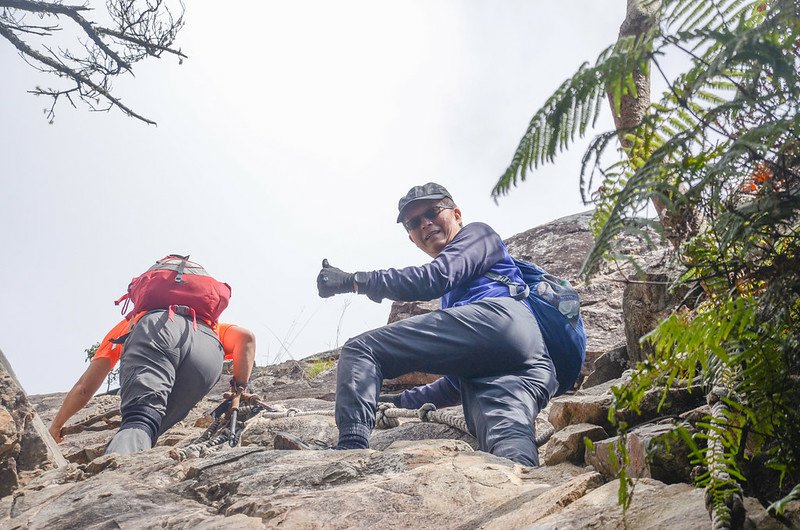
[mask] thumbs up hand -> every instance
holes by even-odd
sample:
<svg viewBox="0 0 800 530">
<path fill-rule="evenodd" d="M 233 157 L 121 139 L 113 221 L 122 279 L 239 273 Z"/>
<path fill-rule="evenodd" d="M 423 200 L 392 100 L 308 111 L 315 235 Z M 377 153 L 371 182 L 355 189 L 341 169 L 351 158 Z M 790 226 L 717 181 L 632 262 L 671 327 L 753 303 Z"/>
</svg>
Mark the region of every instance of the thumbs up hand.
<svg viewBox="0 0 800 530">
<path fill-rule="evenodd" d="M 327 259 L 323 259 L 322 264 L 322 268 L 317 277 L 317 284 L 319 296 L 323 298 L 327 298 L 337 294 L 348 293 L 355 292 L 354 283 L 354 274 L 345 272 L 337 268 L 330 265 Z"/>
</svg>

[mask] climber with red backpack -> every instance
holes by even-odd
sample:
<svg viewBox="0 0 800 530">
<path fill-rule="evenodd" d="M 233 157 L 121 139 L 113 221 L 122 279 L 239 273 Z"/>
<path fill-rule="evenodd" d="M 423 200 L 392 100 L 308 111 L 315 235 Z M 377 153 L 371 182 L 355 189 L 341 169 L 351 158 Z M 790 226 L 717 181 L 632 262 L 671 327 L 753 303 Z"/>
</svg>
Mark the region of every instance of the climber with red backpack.
<svg viewBox="0 0 800 530">
<path fill-rule="evenodd" d="M 221 375 L 223 357 L 233 359 L 233 376 L 230 383 L 235 393 L 246 389 L 255 359 L 255 337 L 249 330 L 230 324 L 219 324 L 219 316 L 227 306 L 231 293 L 230 286 L 214 279 L 199 265 L 189 260 L 188 256 L 168 255 L 130 282 L 127 293 L 115 303 L 124 303 L 123 314 L 132 302 L 134 308 L 104 338 L 89 367 L 66 397 L 50 428 L 51 435 L 60 442 L 63 423 L 86 404 L 119 359 L 120 365 L 121 427 L 106 449 L 106 454 L 115 453 L 127 454 L 151 448 L 160 434 L 185 417 L 216 383 Z"/>
</svg>

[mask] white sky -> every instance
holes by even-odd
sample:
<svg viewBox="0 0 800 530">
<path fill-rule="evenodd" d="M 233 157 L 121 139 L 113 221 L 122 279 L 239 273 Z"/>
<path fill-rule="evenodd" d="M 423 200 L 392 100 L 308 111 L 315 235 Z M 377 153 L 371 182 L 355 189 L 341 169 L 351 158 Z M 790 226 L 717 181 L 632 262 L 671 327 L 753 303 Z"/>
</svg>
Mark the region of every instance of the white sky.
<svg viewBox="0 0 800 530">
<path fill-rule="evenodd" d="M 48 125 L 41 112 L 48 102 L 25 93 L 36 85 L 53 85 L 25 64 L 6 40 L 0 40 L 0 225 L 0 282 L 0 345 L 29 394 L 68 390 L 85 368 L 84 351 L 121 318 L 112 301 L 125 292 L 129 280 L 167 253 L 188 253 L 234 290 L 231 304 L 221 320 L 249 327 L 258 337 L 258 365 L 275 359 L 298 358 L 339 345 L 351 336 L 385 323 L 390 306 L 352 295 L 322 300 L 316 294 L 315 278 L 323 257 L 348 272 L 425 263 L 426 259 L 395 222 L 397 201 L 411 186 L 434 180 L 448 187 L 468 221 L 488 221 L 503 238 L 583 209 L 578 190 L 580 145 L 560 157 L 558 164 L 537 172 L 496 206 L 490 197 L 490 189 L 507 165 L 532 115 L 561 82 L 615 40 L 625 9 L 625 0 L 497 1 L 253 1 L 235 11 L 209 2 L 190 2 L 178 44 L 190 57 L 180 67 L 174 58 L 138 63 L 133 77 L 116 81 L 116 94 L 139 112 L 159 123 L 153 128 L 118 112 L 94 113 L 60 104 L 54 125 Z M 610 113 L 605 109 L 599 127 L 610 127 Z"/>
</svg>

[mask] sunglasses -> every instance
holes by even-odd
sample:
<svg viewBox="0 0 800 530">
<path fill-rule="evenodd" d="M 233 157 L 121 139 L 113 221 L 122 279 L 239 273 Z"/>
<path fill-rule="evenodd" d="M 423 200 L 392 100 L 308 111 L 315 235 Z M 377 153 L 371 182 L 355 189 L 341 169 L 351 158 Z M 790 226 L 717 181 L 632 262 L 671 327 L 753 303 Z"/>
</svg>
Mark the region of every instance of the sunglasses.
<svg viewBox="0 0 800 530">
<path fill-rule="evenodd" d="M 442 206 L 434 206 L 419 215 L 413 217 L 404 221 L 403 224 L 407 231 L 415 230 L 419 228 L 423 222 L 423 218 L 433 222 L 443 210 L 454 209 L 454 207 Z"/>
</svg>

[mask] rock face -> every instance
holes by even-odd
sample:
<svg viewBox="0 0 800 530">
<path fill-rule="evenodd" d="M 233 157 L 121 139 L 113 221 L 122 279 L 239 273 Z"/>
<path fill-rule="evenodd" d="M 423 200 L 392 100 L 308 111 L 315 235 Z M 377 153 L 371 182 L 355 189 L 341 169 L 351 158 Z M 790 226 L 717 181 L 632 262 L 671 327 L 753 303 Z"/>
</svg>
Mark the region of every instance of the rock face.
<svg viewBox="0 0 800 530">
<path fill-rule="evenodd" d="M 629 362 L 627 352 L 627 346 L 623 344 L 603 354 L 596 358 L 593 364 L 592 370 L 583 381 L 581 388 L 585 389 L 621 377 L 624 371 L 629 368 Z"/>
<path fill-rule="evenodd" d="M 432 300 L 434 301 L 412 302 L 394 302 L 391 308 L 387 323 L 391 323 L 411 317 L 427 313 L 440 308 L 440 304 L 438 300 Z"/>
<path fill-rule="evenodd" d="M 627 436 L 626 445 L 629 458 L 627 469 L 629 476 L 636 478 L 654 478 L 666 483 L 690 482 L 691 478 L 690 450 L 679 436 L 672 434 L 675 426 L 671 423 L 648 425 L 635 428 Z M 617 476 L 618 460 L 615 449 L 620 437 L 613 437 L 596 442 L 591 450 L 587 448 L 584 459 L 605 477 L 611 479 Z"/>
<path fill-rule="evenodd" d="M 304 360 L 255 369 L 250 389 L 260 397 L 241 408 L 241 445 L 199 443 L 204 430 L 216 427 L 209 415 L 228 388 L 225 376 L 187 418 L 162 436 L 153 450 L 127 456 L 101 454 L 119 425 L 119 396 L 98 396 L 66 425 L 66 438 L 59 446 L 70 463 L 54 469 L 40 458 L 31 476 L 16 481 L 0 498 L 0 528 L 445 528 L 449 529 L 570 528 L 711 528 L 702 490 L 678 481 L 687 479 L 686 458 L 661 442 L 668 434 L 670 425 L 643 424 L 627 437 L 639 478 L 629 510 L 624 515 L 618 503 L 619 482 L 604 462 L 584 463 L 584 438 L 593 439 L 596 448 L 615 434 L 607 419 L 613 396 L 609 387 L 630 381 L 628 372 L 610 381 L 623 367 L 621 350 L 613 348 L 625 340 L 620 312 L 623 283 L 616 281 L 616 271 L 604 271 L 597 282 L 580 288 L 591 346 L 599 356 L 616 350 L 584 389 L 554 399 L 536 420 L 537 435 L 549 421 L 557 431 L 539 450 L 542 467 L 528 468 L 477 450 L 474 437 L 460 429 L 460 408 L 442 409 L 435 418 L 417 411 L 401 411 L 395 427 L 373 431 L 370 451 L 290 451 L 274 449 L 277 433 L 291 433 L 310 443 L 333 444 L 338 434 L 333 417 L 337 351 L 325 352 Z M 587 214 L 578 214 L 511 238 L 508 246 L 517 257 L 532 259 L 557 274 L 574 279 L 590 242 Z M 644 400 L 642 417 L 623 416 L 633 426 L 667 413 L 693 424 L 707 414 L 702 392 L 676 388 L 667 395 L 666 408 L 657 410 L 662 394 L 656 390 Z M 0 409 L 0 454 L 11 454 L 0 471 L 4 486 L 9 461 L 16 465 L 26 424 L 17 422 L 18 409 L 37 416 L 18 402 Z M 783 528 L 753 499 L 745 499 L 749 528 Z M 31 396 L 29 401 L 46 423 L 51 420 L 64 395 Z M 397 306 L 392 319 L 431 309 L 431 305 Z M 785 518 L 796 522 L 799 506 Z M 256 414 L 251 405 L 267 407 Z"/>
<path fill-rule="evenodd" d="M 387 323 L 391 323 L 411 317 L 427 313 L 441 308 L 438 299 L 433 301 L 413 302 L 394 302 L 391 308 Z M 384 387 L 390 390 L 422 385 L 428 384 L 436 380 L 440 376 L 421 372 L 412 372 L 393 379 L 388 379 L 384 381 Z"/>
<path fill-rule="evenodd" d="M 653 330 L 657 325 L 671 313 L 680 302 L 684 292 L 669 292 L 670 276 L 663 272 L 645 272 L 636 280 L 626 284 L 623 295 L 623 314 L 628 356 L 632 364 L 642 361 L 653 353 L 653 346 L 648 342 L 640 343 L 641 337 Z"/>
<path fill-rule="evenodd" d="M 583 463 L 585 454 L 584 439 L 588 439 L 592 441 L 603 440 L 609 437 L 602 427 L 586 423 L 577 423 L 579 424 L 569 425 L 554 434 L 547 444 L 547 448 L 545 456 L 545 463 L 548 465 L 555 465 L 567 461 L 580 464 Z"/>
<path fill-rule="evenodd" d="M 335 441 L 337 433 L 332 415 L 333 401 L 311 396 L 331 395 L 335 382 L 327 371 L 310 380 L 306 374 L 315 361 L 291 361 L 256 370 L 251 385 L 270 406 L 285 413 L 255 416 L 246 421 L 240 447 L 217 446 L 201 456 L 181 459 L 177 452 L 191 446 L 211 421 L 206 414 L 221 401 L 225 377 L 187 419 L 163 435 L 155 449 L 135 455 L 93 456 L 77 449 L 82 439 L 91 447 L 103 447 L 117 429 L 114 420 L 118 396 L 98 396 L 68 425 L 74 428 L 62 444 L 72 462 L 68 466 L 44 472 L 0 500 L 0 528 L 103 528 L 108 527 L 163 528 L 384 528 L 591 528 L 622 527 L 622 515 L 617 502 L 618 483 L 607 479 L 588 465 L 571 463 L 583 446 L 583 435 L 595 440 L 606 436 L 602 428 L 591 425 L 568 425 L 540 449 L 540 458 L 549 465 L 530 469 L 476 450 L 473 437 L 448 425 L 403 418 L 397 428 L 373 431 L 370 451 L 276 451 L 272 444 L 277 432 L 290 432 L 306 440 Z M 637 483 L 634 500 L 625 519 L 626 528 L 710 527 L 702 492 L 686 484 L 669 485 L 646 477 Z M 32 400 L 48 420 L 60 402 L 56 395 L 34 396 Z M 757 503 L 748 502 L 748 514 L 762 526 L 775 523 Z M 589 389 L 605 395 L 608 383 Z M 570 395 L 555 399 L 551 409 Z"/>
<path fill-rule="evenodd" d="M 593 239 L 590 229 L 591 212 L 586 212 L 559 219 L 508 238 L 505 242 L 510 254 L 516 258 L 536 263 L 552 274 L 569 280 L 581 295 L 581 308 L 587 335 L 587 372 L 591 370 L 591 364 L 597 356 L 612 349 L 624 340 L 624 324 L 622 318 L 622 296 L 625 285 L 625 275 L 632 270 L 624 266 L 621 270 L 615 266 L 603 265 L 597 275 L 587 284 L 581 281 L 578 274 L 593 245 Z M 664 249 L 649 248 L 631 239 L 622 242 L 621 247 L 625 252 L 635 255 L 645 262 L 659 262 Z"/>
<path fill-rule="evenodd" d="M 66 462 L 20 386 L 3 353 L 0 350 L 0 497 L 10 494 L 24 481 L 23 475 L 66 464 Z"/>
</svg>

